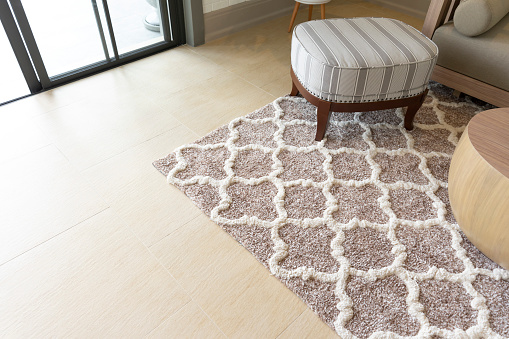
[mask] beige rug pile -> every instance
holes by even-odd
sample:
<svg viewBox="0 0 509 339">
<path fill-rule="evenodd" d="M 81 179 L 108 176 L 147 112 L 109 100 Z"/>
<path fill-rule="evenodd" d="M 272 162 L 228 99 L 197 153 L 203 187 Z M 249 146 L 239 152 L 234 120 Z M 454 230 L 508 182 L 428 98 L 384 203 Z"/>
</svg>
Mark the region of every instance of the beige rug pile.
<svg viewBox="0 0 509 339">
<path fill-rule="evenodd" d="M 289 288 L 302 298 L 342 338 L 395 337 L 399 336 L 473 338 L 509 337 L 509 273 L 485 257 L 462 234 L 451 213 L 447 189 L 448 168 L 455 147 L 470 118 L 487 107 L 478 106 L 467 99 L 456 100 L 447 88 L 432 82 L 430 94 L 415 118 L 415 129 L 409 133 L 402 127 L 403 109 L 362 113 L 333 113 L 324 142 L 314 142 L 316 123 L 316 109 L 300 97 L 283 97 L 244 117 L 240 117 L 191 144 L 181 146 L 165 158 L 154 162 L 155 167 L 168 177 L 168 182 L 178 187 L 215 222 L 236 239 Z"/>
</svg>

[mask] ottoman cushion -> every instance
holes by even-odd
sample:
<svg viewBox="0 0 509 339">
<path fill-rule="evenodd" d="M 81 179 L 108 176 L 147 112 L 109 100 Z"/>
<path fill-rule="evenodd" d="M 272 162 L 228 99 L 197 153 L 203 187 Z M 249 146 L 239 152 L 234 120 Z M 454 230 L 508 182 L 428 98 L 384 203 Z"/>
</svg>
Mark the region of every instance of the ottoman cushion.
<svg viewBox="0 0 509 339">
<path fill-rule="evenodd" d="M 370 102 L 397 99 L 414 96 L 424 92 L 437 58 L 438 50 L 435 44 L 416 29 L 397 20 L 385 18 L 353 18 L 349 19 L 332 19 L 311 21 L 297 25 L 293 31 L 291 57 L 291 64 L 294 72 L 301 84 L 313 95 L 323 100 L 334 102 Z"/>
</svg>

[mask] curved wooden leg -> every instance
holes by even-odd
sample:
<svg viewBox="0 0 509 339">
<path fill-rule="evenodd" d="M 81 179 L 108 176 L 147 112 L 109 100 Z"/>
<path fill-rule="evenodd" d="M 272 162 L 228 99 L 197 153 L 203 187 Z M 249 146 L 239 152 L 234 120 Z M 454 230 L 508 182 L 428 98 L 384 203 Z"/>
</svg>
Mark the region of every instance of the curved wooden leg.
<svg viewBox="0 0 509 339">
<path fill-rule="evenodd" d="M 312 19 L 312 17 L 313 5 L 309 5 L 308 20 L 308 21 Z"/>
<path fill-rule="evenodd" d="M 410 130 L 414 129 L 413 128 L 413 121 L 415 116 L 417 112 L 420 108 L 426 97 L 428 92 L 427 88 L 421 95 L 420 97 L 416 97 L 415 101 L 411 104 L 409 105 L 405 114 L 404 125 L 405 129 Z"/>
<path fill-rule="evenodd" d="M 288 31 L 288 33 L 290 33 L 292 29 L 297 13 L 300 5 L 300 3 L 296 1 L 294 9 L 291 20 L 290 25 Z"/>
<path fill-rule="evenodd" d="M 331 102 L 324 101 L 320 100 L 317 109 L 317 130 L 315 138 L 315 141 L 321 141 L 324 137 L 328 121 L 331 106 Z"/>
<path fill-rule="evenodd" d="M 325 4 L 321 4 L 321 19 L 325 19 Z"/>
<path fill-rule="evenodd" d="M 299 94 L 299 91 L 292 78 L 292 89 L 290 95 L 291 96 L 295 96 Z"/>
</svg>

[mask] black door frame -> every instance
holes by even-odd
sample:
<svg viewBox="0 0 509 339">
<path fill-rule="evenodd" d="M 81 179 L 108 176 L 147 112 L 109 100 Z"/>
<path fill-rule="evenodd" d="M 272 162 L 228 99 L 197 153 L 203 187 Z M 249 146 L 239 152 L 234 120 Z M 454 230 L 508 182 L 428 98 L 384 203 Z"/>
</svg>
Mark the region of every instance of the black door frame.
<svg viewBox="0 0 509 339">
<path fill-rule="evenodd" d="M 107 49 L 105 37 L 97 6 L 97 0 L 91 0 L 101 41 L 105 55 L 105 60 L 81 67 L 55 76 L 49 77 L 28 20 L 20 0 L 0 0 L 0 22 L 3 26 L 20 67 L 31 93 L 33 94 L 59 86 L 124 64 L 177 46 L 185 43 L 185 33 L 184 12 L 182 0 L 158 0 L 161 14 L 161 27 L 164 39 L 163 41 L 119 55 L 108 5 L 108 0 L 101 0 L 103 7 L 107 26 L 114 55 L 110 56 Z"/>
</svg>

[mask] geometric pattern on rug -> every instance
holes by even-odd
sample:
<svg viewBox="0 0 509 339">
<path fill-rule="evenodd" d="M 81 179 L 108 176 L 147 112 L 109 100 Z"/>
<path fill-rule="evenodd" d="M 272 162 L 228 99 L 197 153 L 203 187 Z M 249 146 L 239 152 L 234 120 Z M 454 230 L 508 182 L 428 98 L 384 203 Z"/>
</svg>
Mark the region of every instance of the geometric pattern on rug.
<svg viewBox="0 0 509 339">
<path fill-rule="evenodd" d="M 154 162 L 154 166 L 168 177 L 168 182 L 180 189 L 215 222 L 236 239 L 343 338 L 414 337 L 509 337 L 509 273 L 479 252 L 462 233 L 451 212 L 447 190 L 447 174 L 453 151 L 470 118 L 486 108 L 468 101 L 458 102 L 447 88 L 432 82 L 428 96 L 415 118 L 414 131 L 406 131 L 403 126 L 403 109 L 358 113 L 333 113 L 324 140 L 315 143 L 316 108 L 300 97 L 283 97 L 244 117 L 238 118 L 193 143 L 181 146 L 166 157 Z"/>
</svg>

